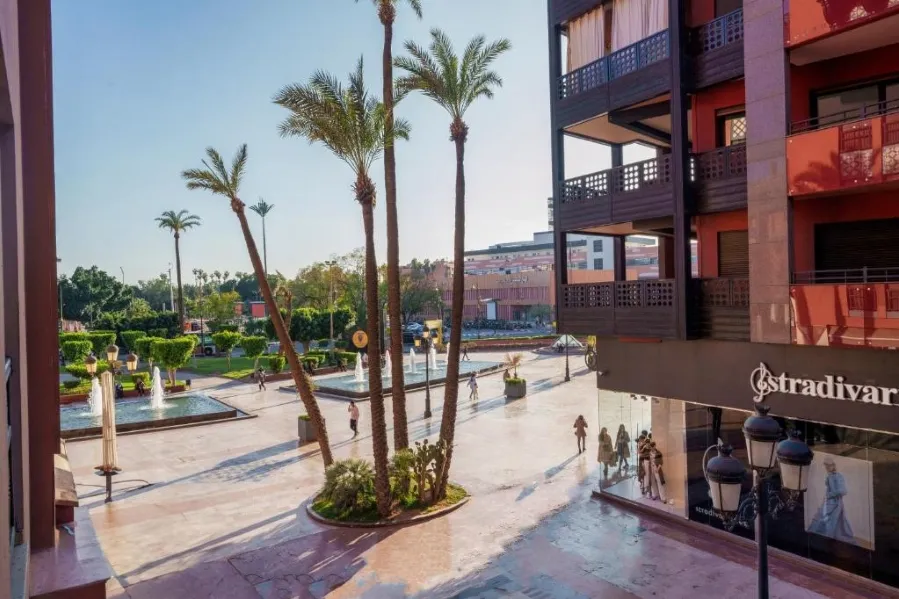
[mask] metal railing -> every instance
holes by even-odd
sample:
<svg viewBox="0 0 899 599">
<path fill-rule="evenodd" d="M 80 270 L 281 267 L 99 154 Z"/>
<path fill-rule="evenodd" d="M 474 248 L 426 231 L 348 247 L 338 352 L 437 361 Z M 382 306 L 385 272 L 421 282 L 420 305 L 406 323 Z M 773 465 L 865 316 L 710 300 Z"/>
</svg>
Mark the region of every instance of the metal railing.
<svg viewBox="0 0 899 599">
<path fill-rule="evenodd" d="M 588 200 L 613 194 L 621 194 L 638 191 L 653 186 L 670 183 L 671 179 L 671 155 L 665 155 L 654 158 L 565 180 L 562 185 L 562 203 Z"/>
<path fill-rule="evenodd" d="M 796 134 L 842 124 L 869 119 L 876 117 L 899 112 L 899 100 L 890 100 L 866 105 L 856 108 L 850 109 L 827 115 L 819 116 L 791 123 L 791 134 Z"/>
<path fill-rule="evenodd" d="M 605 84 L 615 79 L 636 71 L 670 56 L 669 33 L 666 29 L 572 71 L 559 78 L 559 99 L 565 99 L 585 92 Z"/>
<path fill-rule="evenodd" d="M 859 269 L 801 271 L 793 274 L 793 284 L 799 285 L 808 284 L 831 284 L 899 282 L 899 267 L 891 268 L 872 268 L 864 267 Z"/>
<path fill-rule="evenodd" d="M 637 281 L 624 281 L 562 285 L 562 308 L 569 309 L 587 308 L 596 309 L 662 308 L 670 308 L 674 306 L 675 297 L 674 280 L 668 279 L 649 279 Z"/>
<path fill-rule="evenodd" d="M 692 54 L 700 54 L 711 51 L 742 40 L 744 36 L 743 15 L 743 9 L 738 9 L 692 29 L 690 33 L 691 49 Z"/>
<path fill-rule="evenodd" d="M 749 278 L 713 278 L 696 280 L 699 290 L 699 297 L 701 305 L 705 307 L 731 307 L 748 308 L 750 303 L 749 288 Z"/>
</svg>

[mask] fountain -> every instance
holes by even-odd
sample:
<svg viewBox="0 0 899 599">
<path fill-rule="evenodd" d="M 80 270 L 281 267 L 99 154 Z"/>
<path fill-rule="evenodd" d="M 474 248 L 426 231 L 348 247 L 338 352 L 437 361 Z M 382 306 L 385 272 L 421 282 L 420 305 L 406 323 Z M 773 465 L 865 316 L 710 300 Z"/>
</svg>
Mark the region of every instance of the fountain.
<svg viewBox="0 0 899 599">
<path fill-rule="evenodd" d="M 360 383 L 364 382 L 364 373 L 362 363 L 362 352 L 359 352 L 356 360 L 354 372 L 354 379 L 356 383 Z"/>
<path fill-rule="evenodd" d="M 410 366 L 409 372 L 412 374 L 416 374 L 416 368 L 415 353 L 413 348 L 410 348 L 409 352 Z"/>
<path fill-rule="evenodd" d="M 102 389 L 98 378 L 93 376 L 91 383 L 91 391 L 87 401 L 90 408 L 90 414 L 93 416 L 102 416 L 102 406 L 103 402 Z"/>
<path fill-rule="evenodd" d="M 437 352 L 436 348 L 432 346 L 429 351 L 429 368 L 432 370 L 437 370 L 438 366 L 437 365 Z"/>
<path fill-rule="evenodd" d="M 389 349 L 385 351 L 385 364 L 382 375 L 382 378 L 392 378 L 392 361 L 390 351 Z"/>
<path fill-rule="evenodd" d="M 161 380 L 160 371 L 157 365 L 153 370 L 150 407 L 153 409 L 162 409 L 166 407 L 164 399 L 164 389 Z"/>
</svg>

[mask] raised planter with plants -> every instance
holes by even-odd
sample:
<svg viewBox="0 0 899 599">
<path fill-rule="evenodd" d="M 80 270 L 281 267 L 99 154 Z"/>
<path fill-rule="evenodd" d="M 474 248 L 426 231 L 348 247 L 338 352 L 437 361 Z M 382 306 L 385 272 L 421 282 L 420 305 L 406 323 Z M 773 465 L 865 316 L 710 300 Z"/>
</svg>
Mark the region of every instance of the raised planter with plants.
<svg viewBox="0 0 899 599">
<path fill-rule="evenodd" d="M 508 399 L 516 399 L 525 397 L 527 393 L 526 379 L 519 377 L 518 368 L 522 361 L 523 357 L 520 352 L 515 354 L 507 354 L 507 362 L 509 369 L 512 369 L 514 374 L 508 377 L 504 378 L 505 386 L 505 394 Z M 506 373 L 510 372 L 507 368 Z"/>
<path fill-rule="evenodd" d="M 302 414 L 298 416 L 298 435 L 300 443 L 309 443 L 317 441 L 317 436 L 315 428 L 308 414 Z"/>
</svg>

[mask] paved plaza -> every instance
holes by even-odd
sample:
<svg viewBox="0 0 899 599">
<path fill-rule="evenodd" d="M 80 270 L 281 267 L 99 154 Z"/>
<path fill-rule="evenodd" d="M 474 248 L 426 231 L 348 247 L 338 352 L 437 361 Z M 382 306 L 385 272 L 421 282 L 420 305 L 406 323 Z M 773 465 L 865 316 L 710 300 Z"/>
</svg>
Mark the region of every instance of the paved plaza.
<svg viewBox="0 0 899 599">
<path fill-rule="evenodd" d="M 81 497 L 77 520 L 92 519 L 97 539 L 78 538 L 84 553 L 101 548 L 115 573 L 108 594 L 115 599 L 376 598 L 506 597 L 524 599 L 754 597 L 753 553 L 692 535 L 680 527 L 590 498 L 596 481 L 596 431 L 591 428 L 587 452 L 578 456 L 571 426 L 579 413 L 592 425 L 596 417 L 595 377 L 584 369 L 582 357 L 572 357 L 573 379 L 563 384 L 563 357 L 528 354 L 520 373 L 528 379 L 528 398 L 506 402 L 499 373 L 481 378 L 479 403 L 468 403 L 466 388 L 460 399 L 452 478 L 470 490 L 472 501 L 452 514 L 413 526 L 372 530 L 327 528 L 308 519 L 304 506 L 321 484 L 322 470 L 317 445 L 297 446 L 296 417 L 301 407 L 292 393 L 275 388 L 259 393 L 254 385 L 210 378 L 197 381 L 216 397 L 257 417 L 240 421 L 119 437 L 120 479 L 149 482 L 120 482 L 112 504 L 104 504 L 92 467 L 99 462 L 100 441 L 70 442 L 68 450 Z M 354 440 L 347 424 L 346 401 L 320 397 L 336 459 L 371 456 L 369 403 L 361 403 L 361 434 Z M 818 597 L 862 597 L 818 578 L 812 579 L 774 559 L 772 567 L 771 597 L 798 599 Z M 434 439 L 439 429 L 443 389 L 433 392 L 434 417 L 424 421 L 424 391 L 407 395 L 412 439 Z M 478 354 L 487 359 L 503 359 L 500 354 Z"/>
</svg>

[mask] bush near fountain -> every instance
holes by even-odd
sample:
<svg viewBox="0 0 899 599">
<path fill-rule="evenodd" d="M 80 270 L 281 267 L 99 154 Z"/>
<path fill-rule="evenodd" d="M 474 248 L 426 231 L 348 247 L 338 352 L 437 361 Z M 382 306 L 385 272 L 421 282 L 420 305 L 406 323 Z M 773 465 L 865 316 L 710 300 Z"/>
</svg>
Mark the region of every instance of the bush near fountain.
<svg viewBox="0 0 899 599">
<path fill-rule="evenodd" d="M 307 510 L 314 519 L 333 525 L 360 526 L 380 526 L 409 523 L 432 518 L 461 507 L 468 499 L 469 495 L 463 487 L 450 483 L 447 488 L 446 497 L 438 501 L 435 496 L 436 474 L 437 465 L 446 454 L 442 442 L 431 444 L 426 441 L 416 443 L 414 448 L 399 451 L 394 454 L 390 463 L 391 515 L 383 520 L 377 512 L 375 492 L 375 476 L 373 466 L 366 460 L 356 459 L 338 460 L 327 468 L 324 486 Z"/>
</svg>

